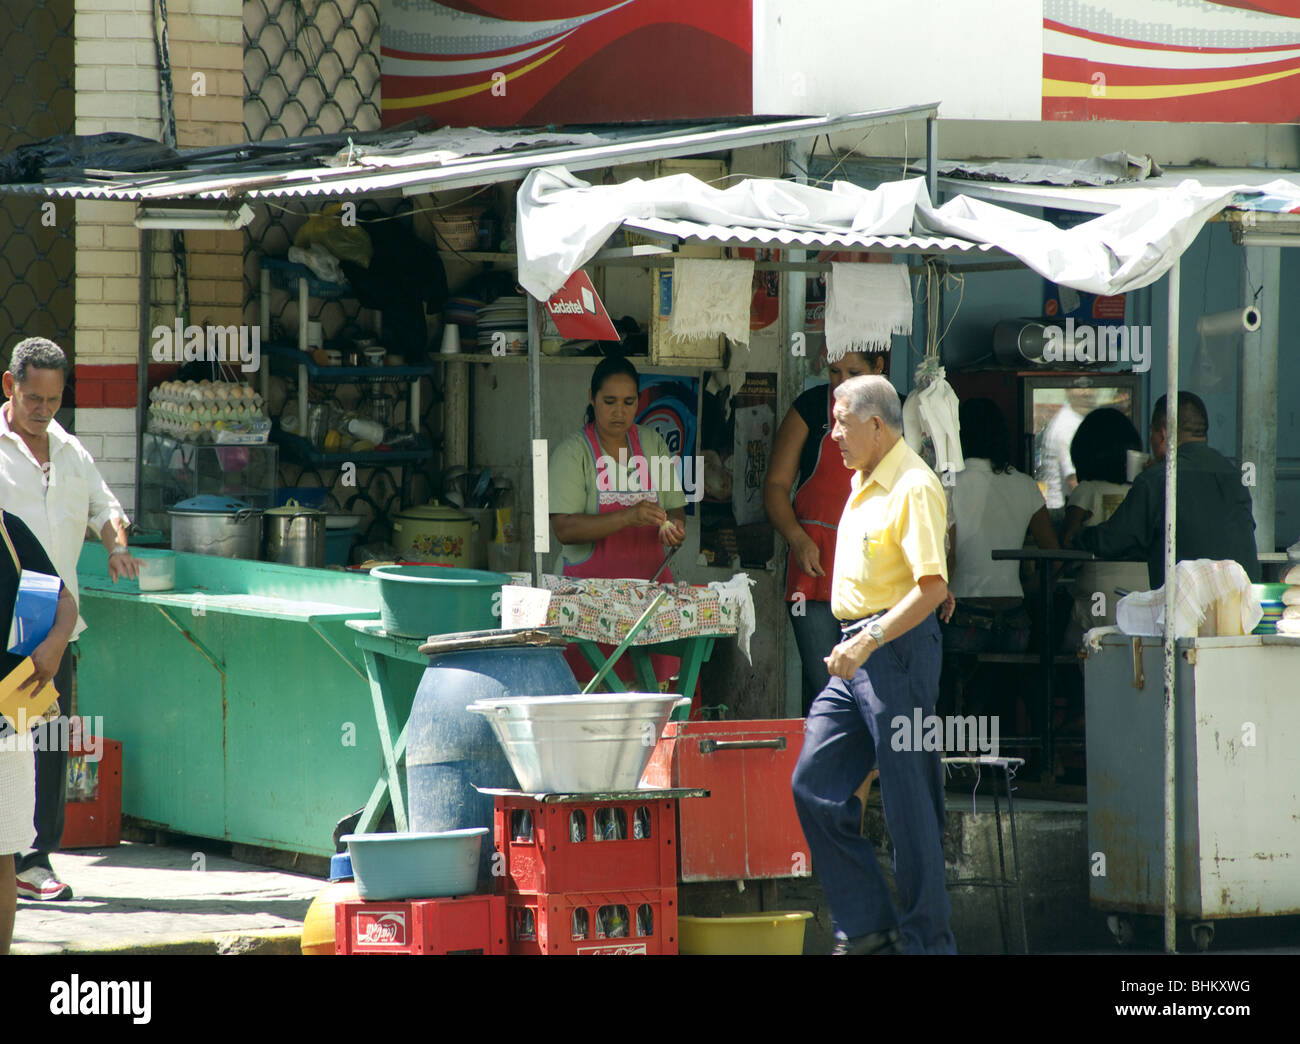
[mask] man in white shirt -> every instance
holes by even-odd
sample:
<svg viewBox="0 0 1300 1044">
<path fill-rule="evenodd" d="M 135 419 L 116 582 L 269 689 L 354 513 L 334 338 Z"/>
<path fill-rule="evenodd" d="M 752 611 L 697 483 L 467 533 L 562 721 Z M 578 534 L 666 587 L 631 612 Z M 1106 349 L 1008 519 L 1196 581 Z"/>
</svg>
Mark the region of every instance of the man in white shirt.
<svg viewBox="0 0 1300 1044">
<path fill-rule="evenodd" d="M 44 338 L 29 338 L 16 345 L 1 383 L 7 400 L 0 412 L 0 507 L 22 519 L 42 546 L 75 600 L 79 600 L 76 566 L 89 525 L 100 537 L 109 552 L 109 573 L 113 580 L 138 576 L 138 563 L 127 551 L 127 517 L 82 444 L 53 418 L 61 404 L 68 364 L 61 347 Z M 33 900 L 71 899 L 71 889 L 54 875 L 49 854 L 58 850 L 62 840 L 66 788 L 67 750 L 36 752 L 36 836 L 32 850 L 16 857 L 18 896 Z M 72 680 L 72 651 L 70 643 L 54 679 L 59 694 L 60 713 L 67 713 Z M 72 640 L 86 627 L 79 616 Z"/>
</svg>

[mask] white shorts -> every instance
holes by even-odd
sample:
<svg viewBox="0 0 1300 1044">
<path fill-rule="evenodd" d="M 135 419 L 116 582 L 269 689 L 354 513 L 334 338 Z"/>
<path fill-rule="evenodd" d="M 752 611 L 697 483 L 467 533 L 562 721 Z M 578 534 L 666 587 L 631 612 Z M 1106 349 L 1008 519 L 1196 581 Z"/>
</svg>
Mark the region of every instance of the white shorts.
<svg viewBox="0 0 1300 1044">
<path fill-rule="evenodd" d="M 35 809 L 35 769 L 34 754 L 29 745 L 23 744 L 20 749 L 6 749 L 12 745 L 11 737 L 9 743 L 0 738 L 0 856 L 23 853 L 29 850 L 35 839 L 34 815 Z"/>
</svg>

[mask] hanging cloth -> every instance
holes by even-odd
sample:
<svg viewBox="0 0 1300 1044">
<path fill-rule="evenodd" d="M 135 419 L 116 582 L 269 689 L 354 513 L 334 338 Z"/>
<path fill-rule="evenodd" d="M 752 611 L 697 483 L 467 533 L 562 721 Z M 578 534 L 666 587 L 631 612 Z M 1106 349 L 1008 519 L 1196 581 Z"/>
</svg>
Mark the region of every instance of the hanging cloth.
<svg viewBox="0 0 1300 1044">
<path fill-rule="evenodd" d="M 676 340 L 694 340 L 724 335 L 734 342 L 747 345 L 749 341 L 754 260 L 730 260 L 680 259 L 675 260 L 672 312 L 670 330 Z"/>
<path fill-rule="evenodd" d="M 912 331 L 913 304 L 907 266 L 896 264 L 861 264 L 832 262 L 828 284 L 826 306 L 825 329 L 828 362 L 836 362 L 848 352 L 869 352 L 886 351 L 891 348 L 893 334 L 909 335 Z"/>
</svg>

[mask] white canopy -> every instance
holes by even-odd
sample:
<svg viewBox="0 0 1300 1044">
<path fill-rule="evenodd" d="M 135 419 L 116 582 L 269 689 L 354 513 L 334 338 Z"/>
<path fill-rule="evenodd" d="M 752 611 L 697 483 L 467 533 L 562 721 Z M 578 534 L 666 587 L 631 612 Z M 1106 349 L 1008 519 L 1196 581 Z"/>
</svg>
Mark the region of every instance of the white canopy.
<svg viewBox="0 0 1300 1044">
<path fill-rule="evenodd" d="M 591 186 L 560 166 L 533 169 L 518 194 L 517 244 L 520 284 L 537 299 L 545 300 L 592 257 L 625 221 L 668 220 L 755 229 L 779 228 L 857 236 L 943 235 L 996 246 L 1055 283 L 1103 295 L 1120 294 L 1149 285 L 1162 277 L 1192 242 L 1207 219 L 1238 201 L 1240 194 L 1268 193 L 1300 201 L 1300 184 L 1280 179 L 1264 185 L 1206 186 L 1191 178 L 1170 187 L 1132 187 L 1124 204 L 1077 227 L 1060 229 L 1047 221 L 962 194 L 935 209 L 921 178 L 888 182 L 871 191 L 843 181 L 824 189 L 776 179 L 749 179 L 720 190 L 687 175 Z"/>
</svg>

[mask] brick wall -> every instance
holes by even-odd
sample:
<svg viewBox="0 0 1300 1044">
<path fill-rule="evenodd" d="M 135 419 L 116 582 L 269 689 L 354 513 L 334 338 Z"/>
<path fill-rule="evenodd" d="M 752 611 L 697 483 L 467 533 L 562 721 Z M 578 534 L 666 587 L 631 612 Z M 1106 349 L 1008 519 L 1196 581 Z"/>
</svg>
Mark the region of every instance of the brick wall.
<svg viewBox="0 0 1300 1044">
<path fill-rule="evenodd" d="M 150 275 L 150 327 L 174 321 L 176 292 L 170 233 L 142 233 L 134 228 L 135 204 L 83 200 L 76 203 L 76 433 L 97 458 L 102 473 L 124 504 L 133 504 L 135 491 L 135 371 L 140 349 L 139 311 L 141 234 L 154 235 L 154 261 Z M 75 23 L 76 134 L 119 131 L 162 139 L 161 93 L 153 33 L 153 0 L 77 0 Z M 168 27 L 178 141 L 180 148 L 236 143 L 243 140 L 243 40 L 241 0 L 168 0 Z M 185 232 L 191 323 L 228 324 L 242 322 L 242 232 Z"/>
</svg>

